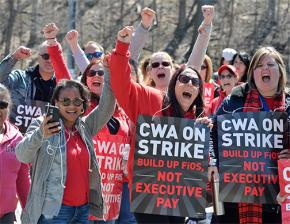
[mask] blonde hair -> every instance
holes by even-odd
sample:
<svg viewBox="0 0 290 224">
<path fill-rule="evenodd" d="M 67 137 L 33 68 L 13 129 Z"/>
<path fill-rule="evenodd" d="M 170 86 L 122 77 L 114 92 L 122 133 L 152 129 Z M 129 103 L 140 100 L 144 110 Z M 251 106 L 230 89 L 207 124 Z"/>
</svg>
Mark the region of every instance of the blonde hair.
<svg viewBox="0 0 290 224">
<path fill-rule="evenodd" d="M 254 71 L 257 67 L 259 62 L 261 61 L 263 57 L 268 55 L 272 57 L 278 65 L 279 69 L 280 76 L 276 95 L 280 95 L 281 93 L 285 91 L 286 84 L 287 80 L 285 64 L 284 63 L 281 55 L 275 48 L 271 47 L 262 47 L 256 51 L 250 63 L 249 69 L 248 72 L 248 83 L 251 89 L 257 89 L 256 86 L 254 79 Z"/>
<path fill-rule="evenodd" d="M 205 55 L 204 62 L 205 63 L 207 67 L 206 70 L 206 74 L 204 82 L 207 83 L 210 81 L 213 71 L 212 62 L 211 58 L 207 55 Z"/>
<path fill-rule="evenodd" d="M 104 54 L 104 48 L 98 43 L 94 41 L 88 41 L 84 46 L 84 51 L 87 47 L 95 45 L 95 47 L 99 48 Z"/>
<path fill-rule="evenodd" d="M 168 58 L 172 68 L 174 67 L 173 60 L 171 56 L 166 52 L 162 51 L 161 51 L 153 53 L 150 57 L 149 60 L 149 62 L 147 68 L 147 72 L 151 70 L 152 68 L 152 66 L 151 66 L 153 58 L 157 56 L 158 55 L 162 55 L 166 58 Z M 144 83 L 149 86 L 154 87 L 156 86 L 155 82 L 153 80 L 150 76 L 149 74 L 147 80 L 144 80 Z"/>
</svg>

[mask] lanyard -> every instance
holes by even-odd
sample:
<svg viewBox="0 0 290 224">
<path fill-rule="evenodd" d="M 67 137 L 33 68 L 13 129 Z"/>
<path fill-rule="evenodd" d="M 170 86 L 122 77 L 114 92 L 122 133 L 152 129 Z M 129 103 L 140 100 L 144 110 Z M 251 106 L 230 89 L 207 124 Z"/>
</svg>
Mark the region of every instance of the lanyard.
<svg viewBox="0 0 290 224">
<path fill-rule="evenodd" d="M 271 110 L 269 108 L 264 97 L 260 95 L 259 96 L 259 97 L 262 103 L 262 111 L 267 111 L 267 112 Z"/>
</svg>

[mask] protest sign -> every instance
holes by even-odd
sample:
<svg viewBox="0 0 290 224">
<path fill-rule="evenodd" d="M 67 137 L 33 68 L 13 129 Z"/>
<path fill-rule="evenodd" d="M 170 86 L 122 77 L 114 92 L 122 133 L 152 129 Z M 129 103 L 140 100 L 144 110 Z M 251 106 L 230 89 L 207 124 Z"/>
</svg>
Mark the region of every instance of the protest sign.
<svg viewBox="0 0 290 224">
<path fill-rule="evenodd" d="M 132 195 L 132 210 L 135 212 L 174 216 L 189 216 L 196 217 L 204 215 L 207 174 L 208 161 L 209 129 L 205 124 L 196 124 L 194 120 L 169 117 L 157 117 L 139 116 L 136 131 L 136 144 L 134 158 L 134 165 Z"/>
<path fill-rule="evenodd" d="M 207 82 L 209 83 L 204 83 L 204 92 L 203 90 L 204 96 L 203 94 L 204 98 L 204 104 L 206 108 L 209 108 L 213 99 L 214 99 L 214 84 L 212 83 Z"/>
<path fill-rule="evenodd" d="M 26 100 L 22 103 L 24 104 L 13 105 L 10 114 L 10 118 L 12 123 L 18 127 L 21 133 L 25 134 L 26 130 L 32 121 L 32 120 L 37 118 L 45 113 L 45 105 L 49 103 L 48 102 L 33 100 Z"/>
<path fill-rule="evenodd" d="M 104 199 L 104 204 L 106 207 L 105 212 L 102 217 L 95 217 L 98 219 L 103 220 L 103 216 L 107 220 L 114 220 L 118 218 L 120 210 L 122 193 L 123 187 L 123 180 L 124 176 L 122 167 L 122 163 L 123 153 L 125 149 L 125 145 L 129 143 L 129 138 L 124 136 L 118 135 L 112 135 L 107 133 L 103 133 L 99 132 L 94 138 L 94 141 L 97 158 L 98 163 L 100 167 L 101 178 L 102 182 L 102 191 Z"/>
<path fill-rule="evenodd" d="M 279 190 L 278 183 L 278 170 L 277 166 L 278 152 L 285 148 L 287 143 L 287 136 L 288 126 L 286 113 L 274 112 L 249 112 L 245 113 L 237 113 L 218 116 L 218 134 L 219 168 L 221 185 L 220 192 L 221 199 L 225 202 L 241 202 L 265 204 L 275 204 L 277 195 Z"/>
<path fill-rule="evenodd" d="M 285 195 L 287 194 L 288 196 L 284 202 L 281 205 L 282 223 L 285 224 L 289 224 L 290 222 L 290 159 L 281 159 L 283 160 L 278 160 L 278 165 L 279 179 L 280 191 L 280 195 Z"/>
</svg>

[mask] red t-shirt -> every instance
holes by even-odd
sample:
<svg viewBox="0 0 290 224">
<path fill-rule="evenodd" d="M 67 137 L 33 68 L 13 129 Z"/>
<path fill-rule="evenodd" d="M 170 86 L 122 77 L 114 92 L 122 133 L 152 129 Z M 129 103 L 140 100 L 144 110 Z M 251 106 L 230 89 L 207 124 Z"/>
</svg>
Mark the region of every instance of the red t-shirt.
<svg viewBox="0 0 290 224">
<path fill-rule="evenodd" d="M 86 204 L 88 202 L 89 182 L 89 176 L 88 172 L 89 166 L 89 156 L 88 151 L 84 142 L 78 132 L 70 132 L 66 129 L 65 133 L 67 141 L 67 174 L 65 186 L 63 200 L 63 204 L 70 206 L 78 206 Z"/>
</svg>

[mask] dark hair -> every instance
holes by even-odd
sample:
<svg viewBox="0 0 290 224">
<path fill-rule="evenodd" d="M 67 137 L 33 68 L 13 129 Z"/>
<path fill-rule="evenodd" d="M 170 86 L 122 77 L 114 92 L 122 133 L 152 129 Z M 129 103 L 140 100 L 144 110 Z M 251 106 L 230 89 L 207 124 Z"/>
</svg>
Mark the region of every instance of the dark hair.
<svg viewBox="0 0 290 224">
<path fill-rule="evenodd" d="M 95 62 L 91 62 L 86 68 L 83 74 L 82 75 L 81 80 L 80 80 L 82 84 L 83 84 L 87 87 L 88 87 L 87 82 L 87 74 L 88 74 L 90 70 L 93 65 L 97 65 L 101 63 L 100 61 L 93 61 Z M 90 100 L 96 102 L 98 105 L 99 99 L 100 101 L 100 96 L 99 96 L 91 91 L 90 92 Z"/>
<path fill-rule="evenodd" d="M 85 111 L 88 107 L 89 90 L 81 83 L 77 81 L 63 79 L 57 84 L 54 90 L 51 100 L 51 104 L 54 105 L 56 100 L 59 100 L 59 96 L 61 91 L 68 88 L 75 88 L 79 90 L 81 97 L 82 100 L 84 100 L 83 104 L 83 108 Z"/>
<path fill-rule="evenodd" d="M 242 77 L 241 76 L 239 82 L 247 82 L 247 76 L 250 63 L 251 59 L 250 60 L 250 55 L 248 53 L 244 52 L 240 52 L 236 53 L 233 57 L 233 59 L 231 63 L 233 66 L 234 64 L 234 60 L 235 62 L 236 57 L 240 57 L 238 58 L 243 62 L 246 67 L 245 73 L 244 73 Z"/>
<path fill-rule="evenodd" d="M 226 58 L 222 57 L 221 56 L 219 66 L 220 68 L 223 64 L 225 59 Z"/>
<path fill-rule="evenodd" d="M 9 90 L 6 86 L 1 83 L 0 84 L 0 93 L 1 95 L 5 95 L 7 97 L 8 101 L 8 106 L 9 112 L 12 106 L 12 104 L 11 95 Z"/>
<path fill-rule="evenodd" d="M 197 75 L 200 81 L 199 92 L 196 98 L 192 104 L 190 106 L 188 111 L 194 110 L 193 109 L 196 105 L 196 109 L 195 113 L 196 117 L 200 116 L 203 112 L 204 111 L 203 94 L 203 83 L 200 75 L 198 71 L 197 70 L 187 66 L 183 65 L 177 70 L 175 72 L 171 79 L 169 84 L 167 96 L 166 95 L 163 99 L 163 109 L 164 109 L 170 105 L 173 113 L 172 116 L 177 117 L 184 117 L 184 113 L 182 109 L 177 100 L 175 92 L 175 88 L 178 77 L 186 68 L 189 68 L 193 70 Z"/>
</svg>

